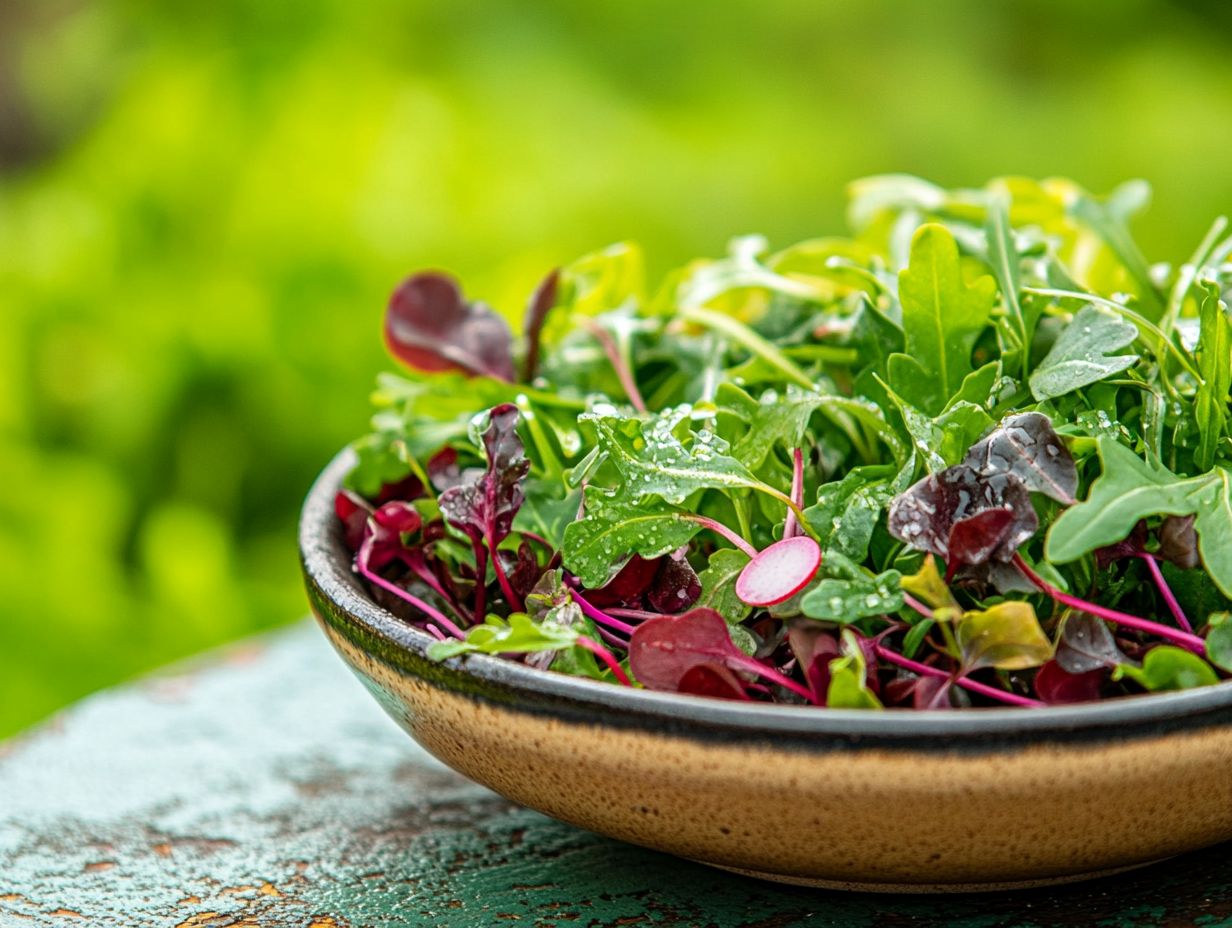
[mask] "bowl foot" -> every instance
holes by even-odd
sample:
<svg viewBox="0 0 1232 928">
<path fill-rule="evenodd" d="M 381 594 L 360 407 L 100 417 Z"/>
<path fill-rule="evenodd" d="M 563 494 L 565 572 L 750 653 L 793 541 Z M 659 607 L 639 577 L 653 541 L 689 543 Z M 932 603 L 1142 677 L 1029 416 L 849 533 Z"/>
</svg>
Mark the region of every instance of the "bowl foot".
<svg viewBox="0 0 1232 928">
<path fill-rule="evenodd" d="M 805 887 L 854 892 L 893 894 L 932 894 L 998 892 L 1021 890 L 1079 882 L 1111 876 L 1154 865 L 1170 858 L 1166 857 L 1138 864 L 1066 875 L 1025 880 L 967 883 L 911 883 L 869 882 L 813 878 L 733 867 L 701 861 L 694 861 L 714 868 L 762 880 Z"/>
</svg>

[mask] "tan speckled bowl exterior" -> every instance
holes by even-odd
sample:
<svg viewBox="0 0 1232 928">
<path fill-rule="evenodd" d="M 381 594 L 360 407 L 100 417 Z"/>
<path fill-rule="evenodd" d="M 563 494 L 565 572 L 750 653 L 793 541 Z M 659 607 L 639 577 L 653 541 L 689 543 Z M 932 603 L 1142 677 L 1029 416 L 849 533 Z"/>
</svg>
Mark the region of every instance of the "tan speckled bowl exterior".
<svg viewBox="0 0 1232 928">
<path fill-rule="evenodd" d="M 430 636 L 409 627 L 372 602 L 354 577 L 332 513 L 333 492 L 352 460 L 344 453 L 326 470 L 308 498 L 300 530 L 309 600 L 333 645 L 384 707 L 417 741 L 454 769 L 517 802 L 586 829 L 705 863 L 784 882 L 881 891 L 969 891 L 1068 881 L 1129 868 L 1232 838 L 1232 684 L 1083 706 L 1036 710 L 996 709 L 939 712 L 826 710 L 729 702 L 627 689 L 531 669 L 494 658 L 470 657 L 439 664 L 425 658 Z"/>
</svg>

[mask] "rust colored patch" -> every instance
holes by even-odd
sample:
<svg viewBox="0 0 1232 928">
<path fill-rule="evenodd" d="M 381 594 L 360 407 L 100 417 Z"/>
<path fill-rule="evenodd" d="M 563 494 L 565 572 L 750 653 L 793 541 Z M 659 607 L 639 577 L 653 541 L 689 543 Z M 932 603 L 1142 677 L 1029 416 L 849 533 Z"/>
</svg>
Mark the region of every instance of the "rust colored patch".
<svg viewBox="0 0 1232 928">
<path fill-rule="evenodd" d="M 89 863 L 84 866 L 84 871 L 88 873 L 99 872 L 103 872 L 114 868 L 118 865 L 115 861 L 106 860 Z"/>
<path fill-rule="evenodd" d="M 331 916 L 314 916 L 307 928 L 348 928 L 348 923 L 343 920 L 337 919 Z"/>
<path fill-rule="evenodd" d="M 74 910 L 63 908 L 59 908 L 47 914 L 51 917 L 64 918 L 85 918 L 81 913 Z"/>
</svg>

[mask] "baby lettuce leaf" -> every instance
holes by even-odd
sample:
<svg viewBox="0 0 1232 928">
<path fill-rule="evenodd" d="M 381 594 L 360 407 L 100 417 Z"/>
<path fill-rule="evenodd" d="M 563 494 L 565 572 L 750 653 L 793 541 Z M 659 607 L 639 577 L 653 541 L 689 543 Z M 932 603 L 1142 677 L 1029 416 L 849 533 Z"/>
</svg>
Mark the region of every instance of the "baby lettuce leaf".
<svg viewBox="0 0 1232 928">
<path fill-rule="evenodd" d="M 385 337 L 390 352 L 402 362 L 417 370 L 430 373 L 458 370 L 474 375 L 485 375 L 507 381 L 515 380 L 511 348 L 513 335 L 504 319 L 484 304 L 466 302 L 456 280 L 441 272 L 426 272 L 409 277 L 395 291 L 390 300 L 385 319 Z"/>
<path fill-rule="evenodd" d="M 1232 324 L 1228 318 L 1226 308 L 1220 299 L 1219 286 L 1211 282 L 1205 282 L 1200 285 L 1203 295 L 1200 311 L 1200 332 L 1197 353 L 1197 362 L 1203 379 L 1194 398 L 1194 420 L 1197 427 L 1198 445 L 1194 453 L 1196 467 L 1201 471 L 1209 471 L 1214 464 L 1219 443 L 1228 430 L 1228 407 L 1229 393 L 1232 388 Z"/>
<path fill-rule="evenodd" d="M 653 690 L 678 691 L 684 675 L 700 665 L 730 671 L 728 661 L 739 667 L 749 660 L 732 641 L 727 625 L 721 615 L 710 609 L 698 608 L 679 616 L 650 619 L 639 625 L 631 637 L 629 648 L 630 669 L 643 686 Z"/>
<path fill-rule="evenodd" d="M 962 462 L 986 477 L 1001 473 L 1014 474 L 1030 491 L 1040 492 L 1060 502 L 1068 504 L 1073 502 L 1078 483 L 1077 470 L 1072 456 L 1053 428 L 1048 418 L 1039 412 L 1029 412 L 1006 417 L 996 429 L 970 448 Z"/>
<path fill-rule="evenodd" d="M 524 501 L 522 482 L 530 468 L 517 432 L 518 410 L 513 404 L 504 404 L 489 411 L 480 437 L 486 454 L 487 467 L 441 493 L 439 499 L 440 510 L 450 525 L 467 535 L 475 543 L 485 542 L 492 551 L 510 534 L 514 517 Z"/>
<path fill-rule="evenodd" d="M 735 548 L 720 548 L 711 555 L 706 568 L 700 573 L 701 593 L 695 605 L 715 610 L 730 623 L 738 623 L 748 616 L 751 608 L 742 602 L 735 592 L 735 582 L 750 560 L 747 554 Z"/>
<path fill-rule="evenodd" d="M 986 667 L 993 667 L 1004 670 L 1020 670 L 1041 665 L 1053 657 L 1053 646 L 1040 626 L 1033 607 L 1027 602 L 1009 600 L 985 610 L 966 612 L 957 624 L 956 635 L 961 650 L 964 671 L 968 673 Z"/>
<path fill-rule="evenodd" d="M 1042 701 L 1049 704 L 1064 704 L 1090 701 L 1098 699 L 1105 681 L 1109 675 L 1107 670 L 1101 668 L 1076 674 L 1065 670 L 1057 659 L 1043 663 L 1036 674 L 1033 684 L 1037 694 Z"/>
<path fill-rule="evenodd" d="M 1151 649 L 1145 656 L 1141 667 L 1127 664 L 1118 666 L 1113 673 L 1113 680 L 1119 680 L 1128 677 L 1149 691 L 1180 690 L 1219 683 L 1218 676 L 1208 663 L 1190 651 L 1170 645 L 1161 645 Z"/>
<path fill-rule="evenodd" d="M 1084 612 L 1068 612 L 1065 618 L 1055 658 L 1061 669 L 1070 674 L 1081 674 L 1130 663 L 1129 659 L 1119 648 L 1111 631 L 1104 620 Z"/>
<path fill-rule="evenodd" d="M 586 493 L 587 503 L 585 517 L 566 526 L 562 551 L 564 566 L 588 588 L 603 587 L 633 554 L 652 559 L 672 552 L 688 542 L 702 527 L 681 511 L 658 502 L 645 500 L 631 502 L 622 497 L 610 497 L 595 488 Z"/>
<path fill-rule="evenodd" d="M 1140 358 L 1135 354 L 1112 354 L 1134 343 L 1139 334 L 1136 326 L 1109 311 L 1094 305 L 1087 305 L 1078 312 L 1031 375 L 1028 382 L 1033 395 L 1038 401 L 1058 397 L 1108 378 L 1133 366 Z"/>
<path fill-rule="evenodd" d="M 910 264 L 899 275 L 899 288 L 906 353 L 891 356 L 888 365 L 890 383 L 900 395 L 911 397 L 927 414 L 936 415 L 959 389 L 965 376 L 972 371 L 972 354 L 976 340 L 990 322 L 995 292 L 995 283 L 991 277 L 981 277 L 969 286 L 964 280 L 957 244 L 949 230 L 940 224 L 930 223 L 920 227 L 912 238 Z"/>
<path fill-rule="evenodd" d="M 1147 462 L 1113 439 L 1102 437 L 1096 441 L 1103 472 L 1092 485 L 1088 499 L 1065 510 L 1050 527 L 1045 544 L 1046 557 L 1054 563 L 1066 563 L 1126 538 L 1139 520 L 1152 515 L 1195 515 L 1193 527 L 1198 535 L 1200 558 L 1223 595 L 1232 597 L 1232 547 L 1226 543 L 1232 536 L 1232 472 L 1221 466 L 1197 477 L 1181 478 L 1159 464 Z"/>
<path fill-rule="evenodd" d="M 490 615 L 486 622 L 468 629 L 465 639 L 438 641 L 429 646 L 428 655 L 432 660 L 441 660 L 467 653 L 482 653 L 487 654 L 551 652 L 574 646 L 579 634 L 579 629 L 561 626 L 549 621 L 534 622 L 526 613 L 512 613 L 507 621 Z"/>
<path fill-rule="evenodd" d="M 870 616 L 896 612 L 903 604 L 900 573 L 893 569 L 878 575 L 870 577 L 861 574 L 850 578 L 825 578 L 818 582 L 801 600 L 801 609 L 805 615 L 817 619 L 848 624 Z"/>
</svg>

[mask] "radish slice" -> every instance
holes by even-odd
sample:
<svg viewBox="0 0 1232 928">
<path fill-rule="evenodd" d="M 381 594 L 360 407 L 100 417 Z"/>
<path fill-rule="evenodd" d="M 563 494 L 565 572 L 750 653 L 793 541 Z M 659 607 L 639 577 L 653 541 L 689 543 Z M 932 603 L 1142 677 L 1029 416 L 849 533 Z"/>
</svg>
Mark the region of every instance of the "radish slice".
<svg viewBox="0 0 1232 928">
<path fill-rule="evenodd" d="M 820 567 L 822 556 L 820 546 L 810 537 L 802 535 L 783 539 L 764 549 L 746 565 L 736 582 L 735 591 L 738 598 L 748 606 L 770 606 L 786 601 L 799 592 L 812 580 Z"/>
</svg>

